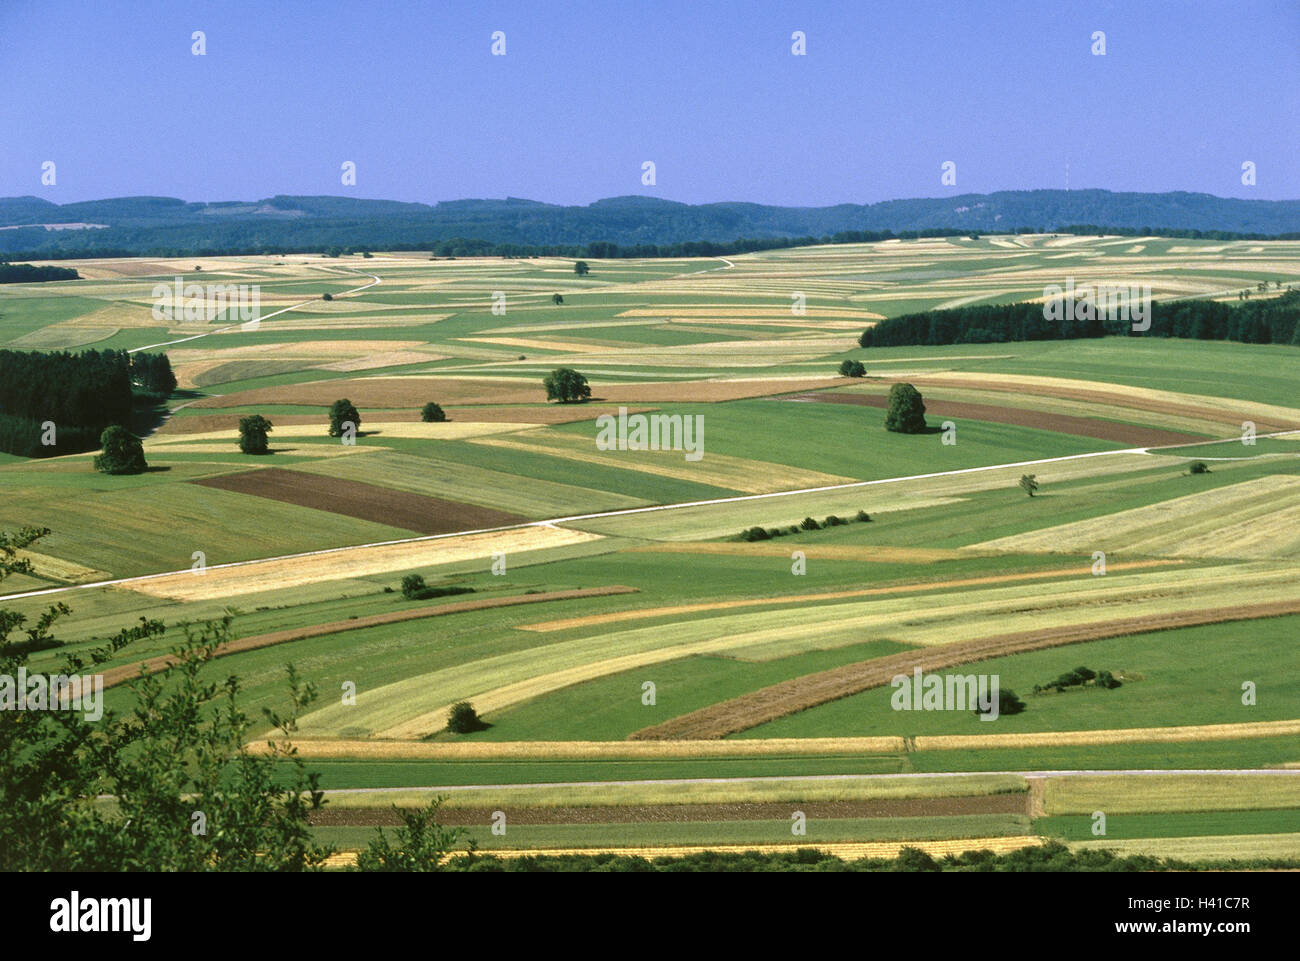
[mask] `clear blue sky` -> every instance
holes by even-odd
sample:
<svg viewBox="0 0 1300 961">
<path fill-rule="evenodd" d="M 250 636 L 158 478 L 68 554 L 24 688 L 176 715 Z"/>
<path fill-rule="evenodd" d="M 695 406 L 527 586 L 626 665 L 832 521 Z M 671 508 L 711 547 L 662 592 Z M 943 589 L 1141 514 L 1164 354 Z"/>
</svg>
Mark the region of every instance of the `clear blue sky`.
<svg viewBox="0 0 1300 961">
<path fill-rule="evenodd" d="M 417 201 L 514 196 L 568 204 L 639 192 L 692 203 L 732 200 L 803 206 L 1064 185 L 1067 161 L 1071 186 L 1144 191 L 1185 190 L 1264 199 L 1300 198 L 1300 1 L 1065 2 L 980 0 L 805 3 L 606 0 L 602 2 L 367 2 L 117 2 L 113 0 L 0 0 L 0 196 L 33 194 L 58 202 L 147 193 L 196 200 L 255 199 L 276 194 L 340 194 Z M 340 185 L 340 163 L 357 163 L 357 187 Z M 940 165 L 957 163 L 957 188 L 940 185 Z M 57 186 L 40 185 L 41 163 L 57 163 Z M 641 186 L 641 162 L 657 164 L 657 186 Z M 791 56 L 791 33 L 806 32 L 807 56 Z M 194 30 L 206 31 L 207 56 L 190 54 Z M 506 57 L 489 53 L 494 30 L 506 32 Z M 1257 164 L 1257 186 L 1241 185 L 1241 163 Z M 1106 32 L 1106 56 L 1090 53 L 1095 29 Z"/>
</svg>

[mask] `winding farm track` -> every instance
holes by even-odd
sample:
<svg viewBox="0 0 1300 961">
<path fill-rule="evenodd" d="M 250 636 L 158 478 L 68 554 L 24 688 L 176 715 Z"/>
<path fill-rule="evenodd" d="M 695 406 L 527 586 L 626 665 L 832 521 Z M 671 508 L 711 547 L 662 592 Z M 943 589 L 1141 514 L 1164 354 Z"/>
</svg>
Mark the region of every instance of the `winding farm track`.
<svg viewBox="0 0 1300 961">
<path fill-rule="evenodd" d="M 1103 457 L 1152 454 L 1161 448 L 1138 447 L 1085 453 L 905 476 L 765 493 L 740 495 L 703 500 L 564 516 L 505 526 L 405 538 L 240 561 L 208 565 L 206 570 L 234 569 L 264 563 L 340 554 L 363 549 L 431 541 L 454 537 L 524 529 L 705 506 L 772 499 L 805 494 L 876 487 L 906 482 L 983 473 L 1012 468 L 1030 467 Z M 0 599 L 8 600 L 62 594 L 99 588 L 136 584 L 193 572 L 188 569 L 178 570 L 0 595 Z M 1281 436 L 1300 432 L 1290 430 L 1256 435 L 1260 437 Z M 1223 438 L 1201 442 L 1205 444 L 1223 443 Z M 1177 445 L 1184 448 L 1197 445 Z"/>
<path fill-rule="evenodd" d="M 319 298 L 313 298 L 258 317 L 252 320 L 230 325 L 202 333 L 173 340 L 131 349 L 127 353 L 135 353 L 188 342 L 237 329 L 255 329 L 262 321 L 317 302 Z M 363 291 L 382 283 L 381 277 L 371 274 L 364 274 L 372 279 L 371 283 L 342 292 L 340 297 Z M 255 326 L 248 327 L 249 323 Z"/>
</svg>

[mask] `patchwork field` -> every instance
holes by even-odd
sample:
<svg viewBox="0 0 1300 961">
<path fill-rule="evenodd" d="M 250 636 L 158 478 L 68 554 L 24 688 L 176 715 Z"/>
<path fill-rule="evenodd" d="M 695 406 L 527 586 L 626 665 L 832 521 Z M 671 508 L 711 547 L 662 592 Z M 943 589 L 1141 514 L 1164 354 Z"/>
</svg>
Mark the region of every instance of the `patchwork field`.
<svg viewBox="0 0 1300 961">
<path fill-rule="evenodd" d="M 52 629 L 62 645 L 32 652 L 31 670 L 49 670 L 144 618 L 161 618 L 169 633 L 128 646 L 103 664 L 109 708 L 128 709 L 136 676 L 167 666 L 185 625 L 230 616 L 232 635 L 201 673 L 215 683 L 238 674 L 246 713 L 285 708 L 287 662 L 320 693 L 301 715 L 295 742 L 328 793 L 313 829 L 349 852 L 398 819 L 393 810 L 445 796 L 445 822 L 466 827 L 485 849 L 668 851 L 817 847 L 850 853 L 1014 848 L 1053 839 L 1211 861 L 1300 857 L 1300 352 L 1290 346 L 1133 337 L 860 349 L 857 335 L 880 319 L 947 306 L 1043 299 L 1047 284 L 1150 283 L 1155 299 L 1273 296 L 1300 278 L 1300 243 L 1004 235 L 776 250 L 725 258 L 597 261 L 583 277 L 563 257 L 430 259 L 428 253 L 83 261 L 80 281 L 0 286 L 0 349 L 165 349 L 180 383 L 165 409 L 140 414 L 147 473 L 112 477 L 94 472 L 90 454 L 0 461 L 0 530 L 50 529 L 28 553 L 34 569 L 3 581 L 4 605 L 33 622 L 54 603 L 69 606 Z M 198 279 L 260 286 L 262 319 L 249 327 L 227 311 L 203 321 L 160 323 L 151 314 L 154 285 Z M 993 678 L 1023 706 L 985 720 L 968 703 L 900 708 L 894 697 L 915 676 Z M 889 389 L 910 382 L 925 398 L 927 431 L 908 435 L 884 430 Z M 692 427 L 699 456 L 671 438 L 655 446 L 601 432 L 637 419 Z M 590 401 L 548 401 L 543 377 L 569 366 L 589 379 Z M 237 425 L 251 413 L 272 421 L 267 456 L 241 454 Z M 328 405 L 346 397 L 361 413 L 356 442 L 327 436 Z M 447 729 L 456 702 L 474 706 L 478 730 Z M 432 591 L 404 596 L 401 581 L 415 573 Z M 843 360 L 861 361 L 866 377 L 840 376 Z M 424 422 L 425 404 L 440 404 L 446 421 Z M 1092 832 L 1094 810 L 1108 814 L 1107 835 Z"/>
</svg>

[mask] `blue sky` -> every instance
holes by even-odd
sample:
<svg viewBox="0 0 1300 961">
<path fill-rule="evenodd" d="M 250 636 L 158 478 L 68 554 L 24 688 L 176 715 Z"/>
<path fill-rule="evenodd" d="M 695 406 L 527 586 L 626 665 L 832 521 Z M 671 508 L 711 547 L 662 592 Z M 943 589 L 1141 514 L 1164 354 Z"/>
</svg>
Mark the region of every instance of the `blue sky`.
<svg viewBox="0 0 1300 961">
<path fill-rule="evenodd" d="M 84 2 L 0 0 L 0 196 L 33 194 L 58 202 L 147 193 L 196 200 L 255 199 L 276 194 L 341 194 L 415 201 L 514 196 L 570 205 L 621 194 L 645 194 L 694 203 L 730 200 L 812 206 L 1005 189 L 1054 188 L 1069 186 L 1148 191 L 1185 190 L 1264 199 L 1300 198 L 1300 0 L 1065 2 L 705 2 L 332 2 Z M 340 163 L 357 163 L 356 187 L 340 184 Z M 791 33 L 805 31 L 807 56 L 791 55 Z M 956 163 L 956 187 L 940 184 L 941 163 Z M 41 163 L 55 161 L 57 185 L 41 185 Z M 191 55 L 193 31 L 206 32 L 206 56 Z M 656 186 L 641 185 L 641 164 L 656 163 Z M 506 56 L 490 55 L 495 30 L 506 33 Z M 1241 184 L 1242 162 L 1256 163 L 1256 186 Z M 1095 30 L 1106 32 L 1106 56 L 1091 54 Z"/>
</svg>

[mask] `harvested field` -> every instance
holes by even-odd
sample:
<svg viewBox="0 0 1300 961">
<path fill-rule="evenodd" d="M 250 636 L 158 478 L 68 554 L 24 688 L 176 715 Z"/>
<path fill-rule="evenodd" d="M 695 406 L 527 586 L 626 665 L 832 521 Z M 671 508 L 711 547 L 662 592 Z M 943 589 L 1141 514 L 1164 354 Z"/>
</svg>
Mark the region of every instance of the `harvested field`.
<svg viewBox="0 0 1300 961">
<path fill-rule="evenodd" d="M 310 584 L 474 560 L 488 561 L 494 551 L 515 555 L 601 540 L 599 535 L 538 525 L 512 530 L 335 549 L 221 567 L 210 566 L 201 576 L 189 571 L 163 574 L 128 582 L 120 586 L 145 594 L 183 601 L 215 599 L 290 588 Z"/>
<path fill-rule="evenodd" d="M 1300 477 L 1293 475 L 1273 475 L 1167 500 L 1155 504 L 972 545 L 976 550 L 1069 552 L 1081 548 L 1211 558 L 1300 558 Z"/>
<path fill-rule="evenodd" d="M 950 371 L 911 376 L 907 380 L 917 386 L 968 386 L 985 390 L 1010 392 L 1021 396 L 1039 394 L 1066 399 L 1081 400 L 1112 407 L 1139 407 L 1146 411 L 1161 412 L 1221 422 L 1230 428 L 1228 435 L 1238 435 L 1243 417 L 1252 419 L 1261 433 L 1300 428 L 1300 410 L 1231 399 L 1052 377 Z"/>
<path fill-rule="evenodd" d="M 599 404 L 524 406 L 480 406 L 463 408 L 443 406 L 449 423 L 511 423 L 523 425 L 560 424 L 592 420 L 604 414 L 617 415 L 618 408 Z M 172 416 L 152 436 L 226 431 L 236 433 L 242 413 Z M 324 426 L 327 420 L 323 414 L 273 414 L 269 417 L 277 427 L 312 425 Z M 385 409 L 382 417 L 384 424 L 421 422 L 421 410 L 413 409 Z M 628 406 L 628 414 L 657 410 L 653 407 Z M 362 426 L 363 434 L 373 427 L 367 420 Z M 272 442 L 277 434 L 272 431 Z"/>
<path fill-rule="evenodd" d="M 372 615 L 241 638 L 218 645 L 212 657 L 219 657 L 262 648 L 297 640 L 406 621 L 466 612 L 569 599 L 606 596 L 638 592 L 637 588 L 616 585 L 599 588 L 580 589 L 462 601 L 411 610 Z M 152 673 L 176 662 L 172 655 L 163 655 L 152 659 L 104 670 L 104 687 L 111 687 L 137 676 L 142 672 Z"/>
<path fill-rule="evenodd" d="M 800 677 L 695 711 L 633 733 L 630 739 L 699 739 L 720 738 L 818 705 L 890 683 L 894 676 L 920 670 L 927 672 L 1021 652 L 1158 630 L 1300 613 L 1300 598 L 1286 601 L 1205 610 L 1176 612 L 1160 617 L 1122 619 L 1052 629 L 1029 631 L 961 641 L 919 651 L 908 651 Z"/>
<path fill-rule="evenodd" d="M 671 823 L 697 821 L 782 820 L 790 818 L 790 803 L 771 802 L 742 802 L 738 803 L 696 803 L 657 805 L 608 805 L 528 807 L 510 807 L 511 824 L 630 823 Z M 1027 813 L 1026 794 L 995 794 L 972 796 L 801 803 L 799 808 L 811 819 L 882 818 Z M 312 814 L 312 825 L 365 826 L 395 826 L 403 823 L 400 813 L 389 808 L 329 808 Z M 464 826 L 491 825 L 496 806 L 440 808 L 439 824 Z"/>
<path fill-rule="evenodd" d="M 366 408 L 417 408 L 435 396 L 444 407 L 513 404 L 547 404 L 540 378 L 471 378 L 403 376 L 337 380 L 252 389 L 199 401 L 192 406 L 202 409 L 279 404 L 327 406 L 337 398 L 346 396 L 364 413 Z M 634 383 L 592 383 L 593 401 L 619 404 L 638 403 L 677 403 L 727 401 L 829 386 L 843 386 L 853 383 L 852 379 L 829 376 L 818 377 L 716 380 Z M 574 405 L 577 410 L 587 405 Z"/>
<path fill-rule="evenodd" d="M 1101 730 L 1044 732 L 992 735 L 965 735 L 917 736 L 912 739 L 916 750 L 981 750 L 1003 748 L 1034 748 L 1082 745 L 1107 745 L 1137 743 L 1172 743 L 1243 739 L 1266 737 L 1294 737 L 1300 734 L 1300 719 L 1282 721 Z"/>
<path fill-rule="evenodd" d="M 369 484 L 276 468 L 265 468 L 252 471 L 194 480 L 195 484 L 327 511 L 426 534 L 439 534 L 513 525 L 528 520 L 518 515 Z"/>
<path fill-rule="evenodd" d="M 330 759 L 444 760 L 454 761 L 512 759 L 575 760 L 673 758 L 750 757 L 813 754 L 838 754 L 851 755 L 900 753 L 905 747 L 903 737 L 780 738 L 757 740 L 635 741 L 426 741 L 374 739 L 300 738 L 293 742 L 303 757 Z M 254 753 L 265 752 L 265 741 L 259 741 L 248 746 Z"/>
<path fill-rule="evenodd" d="M 1088 566 L 1081 563 L 1078 567 L 1000 575 L 993 575 L 887 587 L 727 601 L 707 602 L 581 616 L 518 626 L 523 630 L 543 631 L 568 630 L 595 625 L 682 614 L 789 603 L 804 603 L 867 596 L 888 595 L 911 592 L 926 592 L 973 586 L 982 586 L 1023 581 L 1077 576 Z M 1174 563 L 1155 560 L 1110 564 L 1110 571 L 1158 566 Z M 810 557 L 844 557 L 822 553 L 835 547 L 827 547 L 808 552 Z M 785 556 L 786 548 L 765 552 L 770 556 Z M 848 559 L 855 559 L 854 552 L 866 549 L 846 548 Z"/>
<path fill-rule="evenodd" d="M 1090 418 L 1050 413 L 1013 407 L 926 399 L 926 415 L 932 418 L 959 418 L 1007 424 L 1105 440 L 1131 447 L 1170 446 L 1206 440 L 1202 436 Z M 888 402 L 887 395 L 816 392 L 781 399 L 793 401 L 811 401 L 872 407 L 886 410 Z"/>
</svg>

